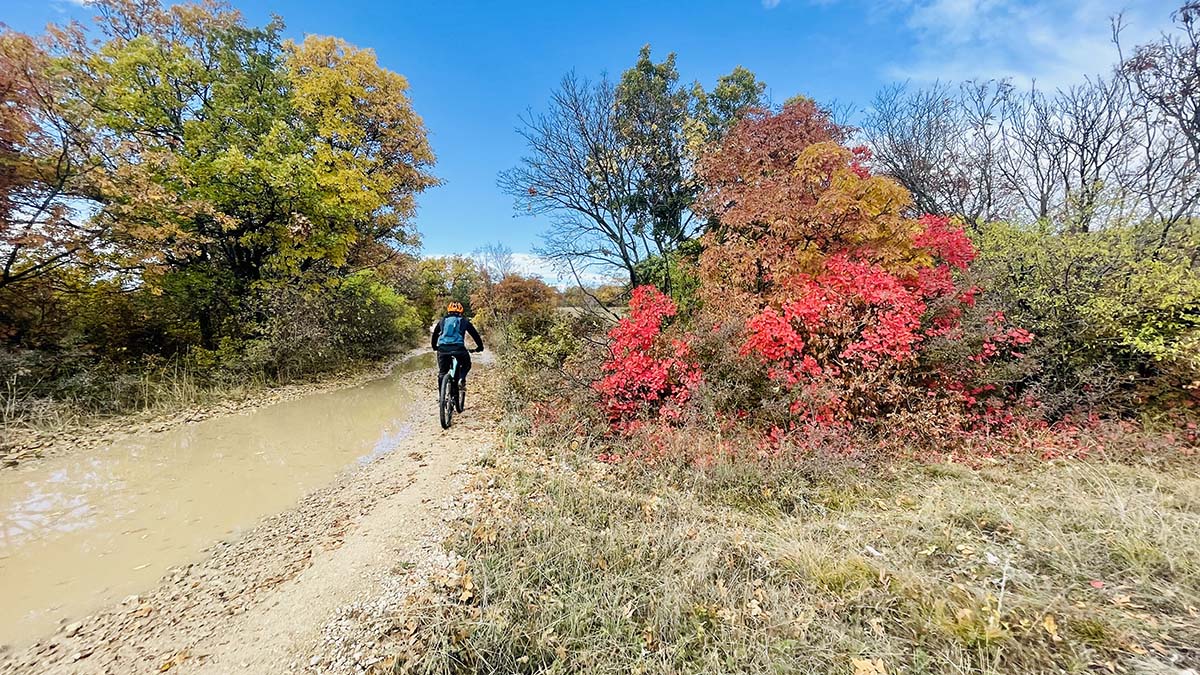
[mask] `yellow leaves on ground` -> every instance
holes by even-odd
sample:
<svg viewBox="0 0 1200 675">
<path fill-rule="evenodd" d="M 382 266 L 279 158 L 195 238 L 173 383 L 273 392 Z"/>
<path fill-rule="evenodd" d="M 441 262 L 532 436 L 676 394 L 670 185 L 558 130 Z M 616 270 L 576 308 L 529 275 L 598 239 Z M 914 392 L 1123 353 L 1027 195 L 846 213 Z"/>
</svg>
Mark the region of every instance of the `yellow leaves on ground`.
<svg viewBox="0 0 1200 675">
<path fill-rule="evenodd" d="M 475 598 L 477 588 L 473 581 L 471 573 L 467 571 L 467 567 L 465 561 L 460 560 L 453 569 L 439 575 L 435 581 L 438 585 L 450 591 L 458 591 L 457 597 L 459 602 L 467 603 Z"/>
<path fill-rule="evenodd" d="M 882 659 L 855 658 L 850 660 L 854 670 L 854 675 L 887 675 L 887 671 Z"/>
<path fill-rule="evenodd" d="M 1042 624 L 1046 632 L 1055 640 L 1059 639 L 1057 622 L 1054 616 L 1048 613 L 1044 618 Z"/>
</svg>

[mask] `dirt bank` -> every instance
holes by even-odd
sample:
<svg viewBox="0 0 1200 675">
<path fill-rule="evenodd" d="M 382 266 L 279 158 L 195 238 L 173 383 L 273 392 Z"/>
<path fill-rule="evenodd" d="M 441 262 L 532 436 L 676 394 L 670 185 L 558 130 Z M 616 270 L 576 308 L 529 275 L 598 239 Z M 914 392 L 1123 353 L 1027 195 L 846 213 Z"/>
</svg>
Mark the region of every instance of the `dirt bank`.
<svg viewBox="0 0 1200 675">
<path fill-rule="evenodd" d="M 269 518 L 236 540 L 210 547 L 203 561 L 171 570 L 155 587 L 81 621 L 62 627 L 56 634 L 29 647 L 0 655 L 0 673 L 253 672 L 358 672 L 384 656 L 377 620 L 405 594 L 405 579 L 451 564 L 437 545 L 446 507 L 452 508 L 473 463 L 488 452 L 493 439 L 485 369 L 480 369 L 468 410 L 448 432 L 438 426 L 432 392 L 432 372 L 420 371 L 403 376 L 402 385 L 423 393 L 409 411 L 412 432 L 391 452 L 348 472 L 329 485 L 308 495 L 293 509 Z"/>
</svg>

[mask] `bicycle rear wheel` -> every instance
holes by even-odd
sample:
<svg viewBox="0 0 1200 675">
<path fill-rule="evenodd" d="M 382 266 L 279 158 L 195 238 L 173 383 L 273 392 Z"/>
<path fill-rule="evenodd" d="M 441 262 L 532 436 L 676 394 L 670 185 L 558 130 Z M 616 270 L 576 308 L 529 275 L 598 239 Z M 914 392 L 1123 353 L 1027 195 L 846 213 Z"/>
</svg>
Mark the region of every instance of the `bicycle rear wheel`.
<svg viewBox="0 0 1200 675">
<path fill-rule="evenodd" d="M 443 429 L 447 429 L 451 426 L 455 403 L 452 388 L 452 378 L 450 373 L 446 373 L 442 378 L 439 385 L 439 412 L 440 422 Z"/>
</svg>

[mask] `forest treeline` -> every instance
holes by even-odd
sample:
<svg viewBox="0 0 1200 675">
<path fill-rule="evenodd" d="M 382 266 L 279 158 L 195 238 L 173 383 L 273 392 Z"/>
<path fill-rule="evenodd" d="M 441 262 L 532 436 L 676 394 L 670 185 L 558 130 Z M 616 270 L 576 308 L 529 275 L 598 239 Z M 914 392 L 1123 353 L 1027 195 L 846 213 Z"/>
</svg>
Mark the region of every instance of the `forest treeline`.
<svg viewBox="0 0 1200 675">
<path fill-rule="evenodd" d="M 888 86 L 860 113 L 796 96 L 774 104 L 753 72 L 739 67 L 710 87 L 681 81 L 674 54 L 656 62 L 647 46 L 634 66 L 615 79 L 566 76 L 543 111 L 522 120 L 527 156 L 499 178 L 520 213 L 544 213 L 554 220 L 541 252 L 574 274 L 603 271 L 663 292 L 668 303 L 643 293 L 639 305 L 660 317 L 644 317 L 640 337 L 611 336 L 606 364 L 582 369 L 623 424 L 642 415 L 657 420 L 666 401 L 690 397 L 689 388 L 710 389 L 726 415 L 774 409 L 785 400 L 793 409 L 764 415 L 784 430 L 820 419 L 895 423 L 896 415 L 916 415 L 935 428 L 947 412 L 915 411 L 948 391 L 988 419 L 1021 407 L 1050 422 L 1083 410 L 1132 414 L 1151 402 L 1191 408 L 1200 384 L 1200 223 L 1196 219 L 1200 190 L 1200 4 L 1189 1 L 1172 14 L 1173 27 L 1145 45 L 1122 44 L 1122 17 L 1111 18 L 1118 62 L 1110 69 L 1054 90 L 999 80 Z M 583 347 L 560 342 L 546 362 L 560 361 Z M 965 371 L 1001 355 L 991 367 L 991 373 Z M 629 366 L 627 383 L 606 380 Z"/>
</svg>

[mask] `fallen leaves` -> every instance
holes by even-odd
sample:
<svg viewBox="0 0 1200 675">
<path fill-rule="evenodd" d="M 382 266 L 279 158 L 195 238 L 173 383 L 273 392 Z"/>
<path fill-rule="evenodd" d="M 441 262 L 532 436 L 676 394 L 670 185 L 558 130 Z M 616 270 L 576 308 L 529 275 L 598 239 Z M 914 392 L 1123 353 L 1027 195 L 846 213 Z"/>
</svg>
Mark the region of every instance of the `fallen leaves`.
<svg viewBox="0 0 1200 675">
<path fill-rule="evenodd" d="M 496 528 L 483 524 L 478 524 L 472 530 L 472 535 L 475 540 L 484 544 L 495 544 L 498 539 L 498 532 Z"/>
<path fill-rule="evenodd" d="M 190 657 L 190 653 L 186 650 L 181 650 L 162 663 L 159 667 L 159 672 L 165 672 L 176 666 L 180 665 Z"/>
<path fill-rule="evenodd" d="M 1043 619 L 1042 625 L 1045 630 L 1055 641 L 1059 640 L 1058 627 L 1055 617 L 1051 614 L 1047 614 Z"/>
<path fill-rule="evenodd" d="M 854 675 L 887 675 L 887 669 L 881 659 L 857 658 L 852 658 L 851 663 Z"/>
</svg>

